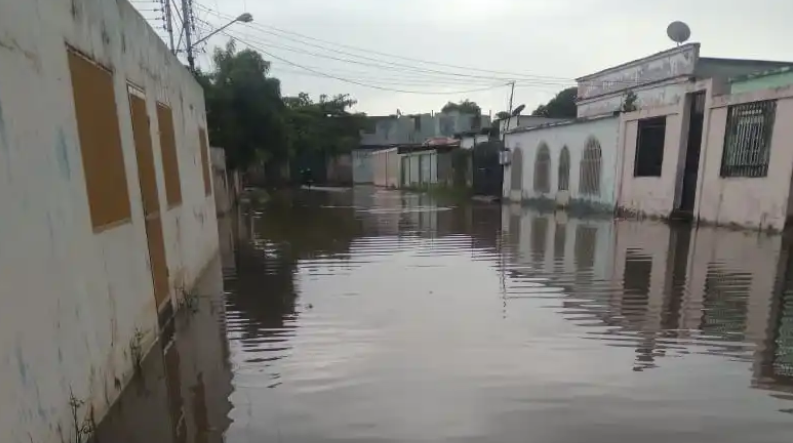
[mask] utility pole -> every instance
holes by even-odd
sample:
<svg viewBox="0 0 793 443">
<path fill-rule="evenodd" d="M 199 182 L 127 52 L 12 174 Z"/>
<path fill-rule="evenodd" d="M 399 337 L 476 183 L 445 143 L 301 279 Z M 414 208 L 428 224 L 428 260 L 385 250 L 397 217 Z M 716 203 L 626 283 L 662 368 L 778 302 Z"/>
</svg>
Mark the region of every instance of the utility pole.
<svg viewBox="0 0 793 443">
<path fill-rule="evenodd" d="M 191 0 L 182 0 L 183 30 L 185 37 L 186 51 L 189 69 L 195 72 L 195 64 L 191 31 L 192 33 L 192 7 Z"/>
<path fill-rule="evenodd" d="M 505 143 L 505 139 L 506 133 L 509 129 L 509 124 L 510 126 L 512 116 L 513 108 L 513 101 L 514 95 L 515 81 L 511 81 L 511 89 L 509 101 L 509 116 L 506 123 L 504 130 L 502 132 L 502 142 Z"/>
<path fill-rule="evenodd" d="M 166 30 L 168 34 L 169 38 L 170 48 L 173 54 L 176 54 L 176 50 L 174 41 L 173 26 L 173 14 L 171 6 L 171 0 L 162 0 L 162 4 L 164 9 L 165 17 L 165 22 Z"/>
</svg>

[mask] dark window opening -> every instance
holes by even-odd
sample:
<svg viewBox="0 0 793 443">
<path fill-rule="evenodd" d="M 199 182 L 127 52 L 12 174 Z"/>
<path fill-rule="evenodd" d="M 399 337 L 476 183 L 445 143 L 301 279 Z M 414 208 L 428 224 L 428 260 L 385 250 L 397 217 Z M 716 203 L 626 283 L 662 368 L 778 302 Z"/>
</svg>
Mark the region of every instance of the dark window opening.
<svg viewBox="0 0 793 443">
<path fill-rule="evenodd" d="M 636 151 L 634 170 L 634 177 L 660 177 L 662 174 L 664 143 L 665 144 L 666 116 L 641 120 L 638 123 Z"/>
</svg>

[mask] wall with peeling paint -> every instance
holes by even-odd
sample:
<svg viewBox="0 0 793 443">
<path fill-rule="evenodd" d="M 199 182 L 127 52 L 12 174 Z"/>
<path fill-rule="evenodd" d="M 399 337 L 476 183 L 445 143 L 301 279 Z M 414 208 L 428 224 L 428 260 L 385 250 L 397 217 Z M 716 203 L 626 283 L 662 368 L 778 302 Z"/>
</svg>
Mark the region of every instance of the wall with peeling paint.
<svg viewBox="0 0 793 443">
<path fill-rule="evenodd" d="M 86 403 L 77 410 L 81 419 L 91 414 L 99 421 L 133 374 L 133 350 L 147 351 L 154 342 L 158 328 L 127 93 L 128 81 L 145 90 L 151 130 L 172 297 L 177 297 L 181 288 L 189 288 L 218 250 L 214 197 L 204 195 L 198 137 L 198 126 L 207 127 L 201 88 L 133 8 L 123 0 L 29 0 L 0 2 L 0 284 L 0 425 L 5 443 L 74 441 L 69 394 Z M 113 70 L 115 94 L 132 215 L 131 221 L 96 234 L 92 231 L 67 58 L 67 44 Z M 167 211 L 155 106 L 158 100 L 173 108 L 183 202 Z"/>
</svg>

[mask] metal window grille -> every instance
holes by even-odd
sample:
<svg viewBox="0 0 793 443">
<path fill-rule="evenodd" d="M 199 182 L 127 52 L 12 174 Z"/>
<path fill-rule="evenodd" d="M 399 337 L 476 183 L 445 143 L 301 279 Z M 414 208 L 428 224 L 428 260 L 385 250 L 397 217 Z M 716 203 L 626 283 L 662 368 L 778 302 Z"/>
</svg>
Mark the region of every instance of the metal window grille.
<svg viewBox="0 0 793 443">
<path fill-rule="evenodd" d="M 543 142 L 539 145 L 535 160 L 533 188 L 535 192 L 542 193 L 546 193 L 550 192 L 550 173 L 551 161 L 549 147 Z"/>
<path fill-rule="evenodd" d="M 569 190 L 570 166 L 570 156 L 568 147 L 564 146 L 561 151 L 559 163 L 558 178 L 558 191 L 565 191 Z"/>
<path fill-rule="evenodd" d="M 522 178 L 523 172 L 522 149 L 519 147 L 515 147 L 513 151 L 511 165 L 511 190 L 516 191 L 522 190 Z"/>
<path fill-rule="evenodd" d="M 731 106 L 729 107 L 721 168 L 721 177 L 763 177 L 767 176 L 770 154 L 771 140 L 775 117 L 776 101 L 763 101 Z"/>
<path fill-rule="evenodd" d="M 583 195 L 589 195 L 594 196 L 599 195 L 600 191 L 601 157 L 602 157 L 601 146 L 596 138 L 590 136 L 586 142 L 582 158 L 580 164 L 579 179 L 579 193 Z"/>
</svg>

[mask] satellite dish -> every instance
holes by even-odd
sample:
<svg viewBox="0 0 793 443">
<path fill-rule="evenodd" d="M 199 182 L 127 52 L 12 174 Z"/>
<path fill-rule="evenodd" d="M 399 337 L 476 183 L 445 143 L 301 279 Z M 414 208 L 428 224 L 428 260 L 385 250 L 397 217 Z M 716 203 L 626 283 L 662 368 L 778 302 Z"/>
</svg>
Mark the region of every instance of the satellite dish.
<svg viewBox="0 0 793 443">
<path fill-rule="evenodd" d="M 679 21 L 674 21 L 668 26 L 667 30 L 667 34 L 671 40 L 675 41 L 679 45 L 685 42 L 689 39 L 691 35 L 691 31 L 689 27 L 686 23 Z"/>
</svg>

